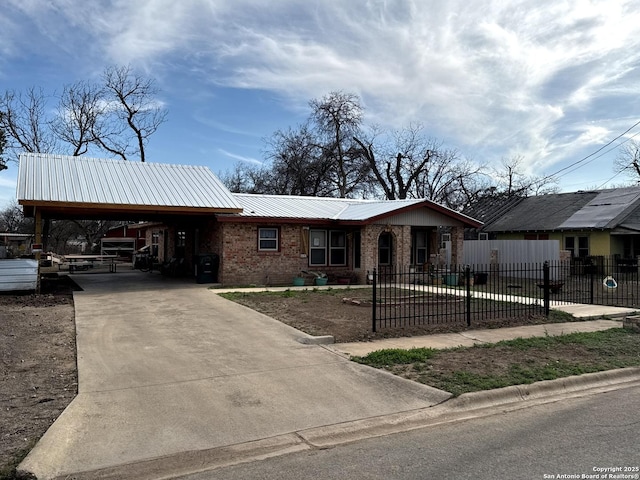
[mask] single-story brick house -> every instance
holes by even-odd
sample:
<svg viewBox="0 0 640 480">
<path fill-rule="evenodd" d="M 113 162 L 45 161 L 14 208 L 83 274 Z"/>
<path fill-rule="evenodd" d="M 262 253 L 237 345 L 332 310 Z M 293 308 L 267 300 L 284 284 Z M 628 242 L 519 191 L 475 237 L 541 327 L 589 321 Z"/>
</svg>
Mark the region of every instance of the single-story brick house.
<svg viewBox="0 0 640 480">
<path fill-rule="evenodd" d="M 480 222 L 431 201 L 422 199 L 383 201 L 291 196 L 236 194 L 230 192 L 208 168 L 200 167 L 35 154 L 22 154 L 18 179 L 18 200 L 27 215 L 43 218 L 102 218 L 153 222 L 146 229 L 146 241 L 161 262 L 180 257 L 192 268 L 196 254 L 216 254 L 219 260 L 218 282 L 225 284 L 288 284 L 302 271 L 318 271 L 329 274 L 350 273 L 364 283 L 368 271 L 391 266 L 423 265 L 440 251 L 438 228 L 447 227 L 450 232 L 452 264 L 461 258 L 464 227 L 480 227 Z M 36 238 L 43 233 L 36 228 Z"/>
</svg>

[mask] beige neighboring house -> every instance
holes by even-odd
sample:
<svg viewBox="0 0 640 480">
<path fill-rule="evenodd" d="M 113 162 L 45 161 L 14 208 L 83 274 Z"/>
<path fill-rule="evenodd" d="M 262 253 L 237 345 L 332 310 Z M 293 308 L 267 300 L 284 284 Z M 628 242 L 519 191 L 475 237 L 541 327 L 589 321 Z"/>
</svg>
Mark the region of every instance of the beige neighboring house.
<svg viewBox="0 0 640 480">
<path fill-rule="evenodd" d="M 191 272 L 199 254 L 215 255 L 217 270 L 214 281 L 228 285 L 287 285 L 302 271 L 315 271 L 337 276 L 347 274 L 364 283 L 368 270 L 398 266 L 422 266 L 440 251 L 439 230 L 445 226 L 450 233 L 452 264 L 461 258 L 464 228 L 479 228 L 480 222 L 433 202 L 424 199 L 380 201 L 291 196 L 233 194 L 207 167 L 135 162 L 35 154 L 22 154 L 18 179 L 18 201 L 27 216 L 36 216 L 36 240 L 42 218 L 111 219 L 130 222 L 147 221 L 146 243 L 161 262 L 176 258 L 185 260 Z"/>
</svg>

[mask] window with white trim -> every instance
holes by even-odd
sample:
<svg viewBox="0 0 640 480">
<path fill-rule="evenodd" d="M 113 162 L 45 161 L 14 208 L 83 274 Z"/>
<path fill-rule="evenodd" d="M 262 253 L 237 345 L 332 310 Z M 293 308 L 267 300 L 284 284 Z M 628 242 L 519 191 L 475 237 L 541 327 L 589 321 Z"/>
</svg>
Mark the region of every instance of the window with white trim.
<svg viewBox="0 0 640 480">
<path fill-rule="evenodd" d="M 258 251 L 272 252 L 279 251 L 279 235 L 278 228 L 274 227 L 265 227 L 261 228 L 258 228 Z"/>
<path fill-rule="evenodd" d="M 572 257 L 576 257 L 583 258 L 589 255 L 589 238 L 586 236 L 565 236 L 565 250 L 571 251 Z"/>
<path fill-rule="evenodd" d="M 311 229 L 309 234 L 310 236 L 310 245 L 309 266 L 345 266 L 347 263 L 347 241 L 346 232 L 334 230 L 329 231 L 325 230 L 315 230 Z"/>
</svg>

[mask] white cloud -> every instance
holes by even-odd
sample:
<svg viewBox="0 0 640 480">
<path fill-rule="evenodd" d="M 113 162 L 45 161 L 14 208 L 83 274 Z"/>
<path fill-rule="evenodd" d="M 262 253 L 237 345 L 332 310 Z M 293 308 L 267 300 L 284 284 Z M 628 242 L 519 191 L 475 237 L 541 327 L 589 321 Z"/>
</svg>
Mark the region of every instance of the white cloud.
<svg viewBox="0 0 640 480">
<path fill-rule="evenodd" d="M 25 12 L 50 40 L 66 43 L 70 39 L 64 31 L 74 27 L 111 62 L 144 65 L 159 75 L 169 75 L 173 59 L 188 59 L 189 67 L 219 86 L 272 91 L 291 101 L 291 110 L 305 109 L 308 100 L 336 89 L 359 93 L 367 106 L 367 121 L 395 128 L 418 120 L 437 136 L 446 137 L 463 149 L 475 150 L 495 159 L 514 154 L 524 155 L 531 169 L 547 168 L 583 147 L 601 142 L 619 126 L 605 108 L 615 102 L 621 116 L 631 115 L 632 105 L 623 106 L 625 98 L 635 98 L 639 81 L 634 76 L 640 57 L 640 12 L 633 1 L 537 0 L 467 2 L 460 0 L 387 2 L 383 0 L 302 2 L 290 0 L 266 3 L 256 0 L 135 0 L 113 0 L 109 2 L 10 0 L 11 8 Z M 78 45 L 70 43 L 63 48 L 71 52 Z M 598 122 L 598 128 L 584 128 L 591 122 Z M 66 22 L 51 22 L 51 15 Z"/>
<path fill-rule="evenodd" d="M 239 161 L 256 165 L 261 165 L 264 163 L 252 157 L 248 157 L 235 154 L 227 151 L 223 149 L 218 149 L 219 152 L 228 157 Z"/>
</svg>

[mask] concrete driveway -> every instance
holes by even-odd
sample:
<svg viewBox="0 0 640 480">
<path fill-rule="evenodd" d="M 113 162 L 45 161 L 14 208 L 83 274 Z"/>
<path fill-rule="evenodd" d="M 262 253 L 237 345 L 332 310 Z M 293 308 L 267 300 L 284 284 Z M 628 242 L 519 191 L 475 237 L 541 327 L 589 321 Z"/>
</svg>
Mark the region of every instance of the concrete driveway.
<svg viewBox="0 0 640 480">
<path fill-rule="evenodd" d="M 204 285 L 135 272 L 112 274 L 78 274 L 73 277 L 85 291 L 75 293 L 79 381 L 79 394 L 48 431 L 19 468 L 40 478 L 161 478 L 206 468 L 211 457 L 227 457 L 230 462 L 248 452 L 259 456 L 305 447 L 296 431 L 421 409 L 443 402 L 449 394 L 350 361 L 323 346 L 300 344 L 302 333 L 271 318 L 217 296 Z"/>
</svg>

